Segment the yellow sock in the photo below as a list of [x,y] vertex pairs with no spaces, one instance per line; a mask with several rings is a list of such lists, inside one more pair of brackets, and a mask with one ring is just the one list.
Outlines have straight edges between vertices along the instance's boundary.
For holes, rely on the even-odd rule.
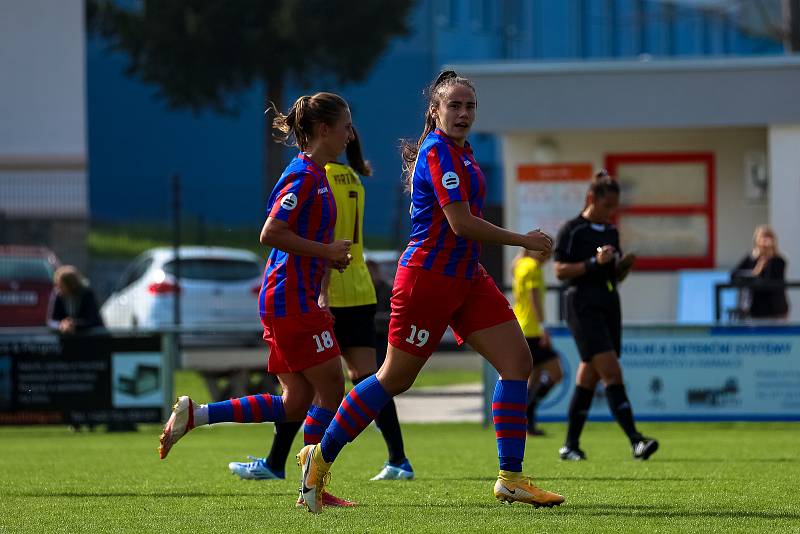
[[523,476],[521,472],[517,472],[502,470],[500,470],[498,476],[501,480],[510,481],[517,481],[522,480]]
[[322,446],[318,445],[313,449],[313,454],[312,458],[315,463],[324,468],[325,472],[329,469],[333,462],[328,463],[323,459],[321,447]]

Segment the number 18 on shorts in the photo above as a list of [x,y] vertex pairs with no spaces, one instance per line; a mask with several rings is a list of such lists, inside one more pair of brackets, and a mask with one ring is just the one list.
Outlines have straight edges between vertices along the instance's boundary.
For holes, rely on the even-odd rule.
[[268,366],[269,372],[276,373],[298,372],[316,365],[333,358],[339,357],[341,353],[339,346],[333,332],[333,319],[329,313],[319,310],[310,313],[281,317],[262,317],[262,323],[264,327],[264,339],[270,347]]

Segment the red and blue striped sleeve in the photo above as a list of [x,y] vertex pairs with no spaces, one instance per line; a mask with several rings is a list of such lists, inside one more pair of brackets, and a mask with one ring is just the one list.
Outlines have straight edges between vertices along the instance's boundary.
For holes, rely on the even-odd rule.
[[430,147],[426,155],[426,159],[430,177],[439,205],[443,208],[450,203],[469,200],[469,196],[466,188],[470,178],[464,172],[464,167],[460,160],[454,156],[449,146],[444,143],[437,143]]
[[300,172],[287,176],[284,185],[275,197],[272,205],[269,210],[269,217],[287,222],[291,227],[295,224],[299,215],[302,211],[303,206],[312,199],[315,191],[313,178],[305,173]]

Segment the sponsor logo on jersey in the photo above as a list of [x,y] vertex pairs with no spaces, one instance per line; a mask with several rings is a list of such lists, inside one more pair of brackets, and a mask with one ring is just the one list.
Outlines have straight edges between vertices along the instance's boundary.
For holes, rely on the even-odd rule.
[[323,194],[328,192],[329,190],[329,188],[327,187],[323,187],[318,189],[318,194]]
[[286,210],[292,210],[296,207],[298,202],[295,194],[290,192],[283,196],[280,202],[281,207]]
[[445,188],[449,190],[459,187],[460,183],[460,179],[458,175],[453,171],[449,171],[443,175],[442,179],[442,183]]
[[469,160],[465,159],[463,160],[462,160],[464,165],[466,166],[470,166],[471,164],[471,162]]

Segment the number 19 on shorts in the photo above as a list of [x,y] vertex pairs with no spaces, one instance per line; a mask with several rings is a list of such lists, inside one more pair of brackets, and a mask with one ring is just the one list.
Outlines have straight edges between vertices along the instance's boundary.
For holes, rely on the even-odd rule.
[[418,329],[417,326],[412,324],[411,327],[411,335],[405,340],[409,343],[414,344],[418,347],[421,347],[425,345],[429,339],[430,334],[428,330],[422,329]]
[[326,349],[330,349],[334,344],[333,338],[331,332],[326,330],[319,335],[314,335],[312,336],[316,344],[316,352],[318,353],[322,352]]

